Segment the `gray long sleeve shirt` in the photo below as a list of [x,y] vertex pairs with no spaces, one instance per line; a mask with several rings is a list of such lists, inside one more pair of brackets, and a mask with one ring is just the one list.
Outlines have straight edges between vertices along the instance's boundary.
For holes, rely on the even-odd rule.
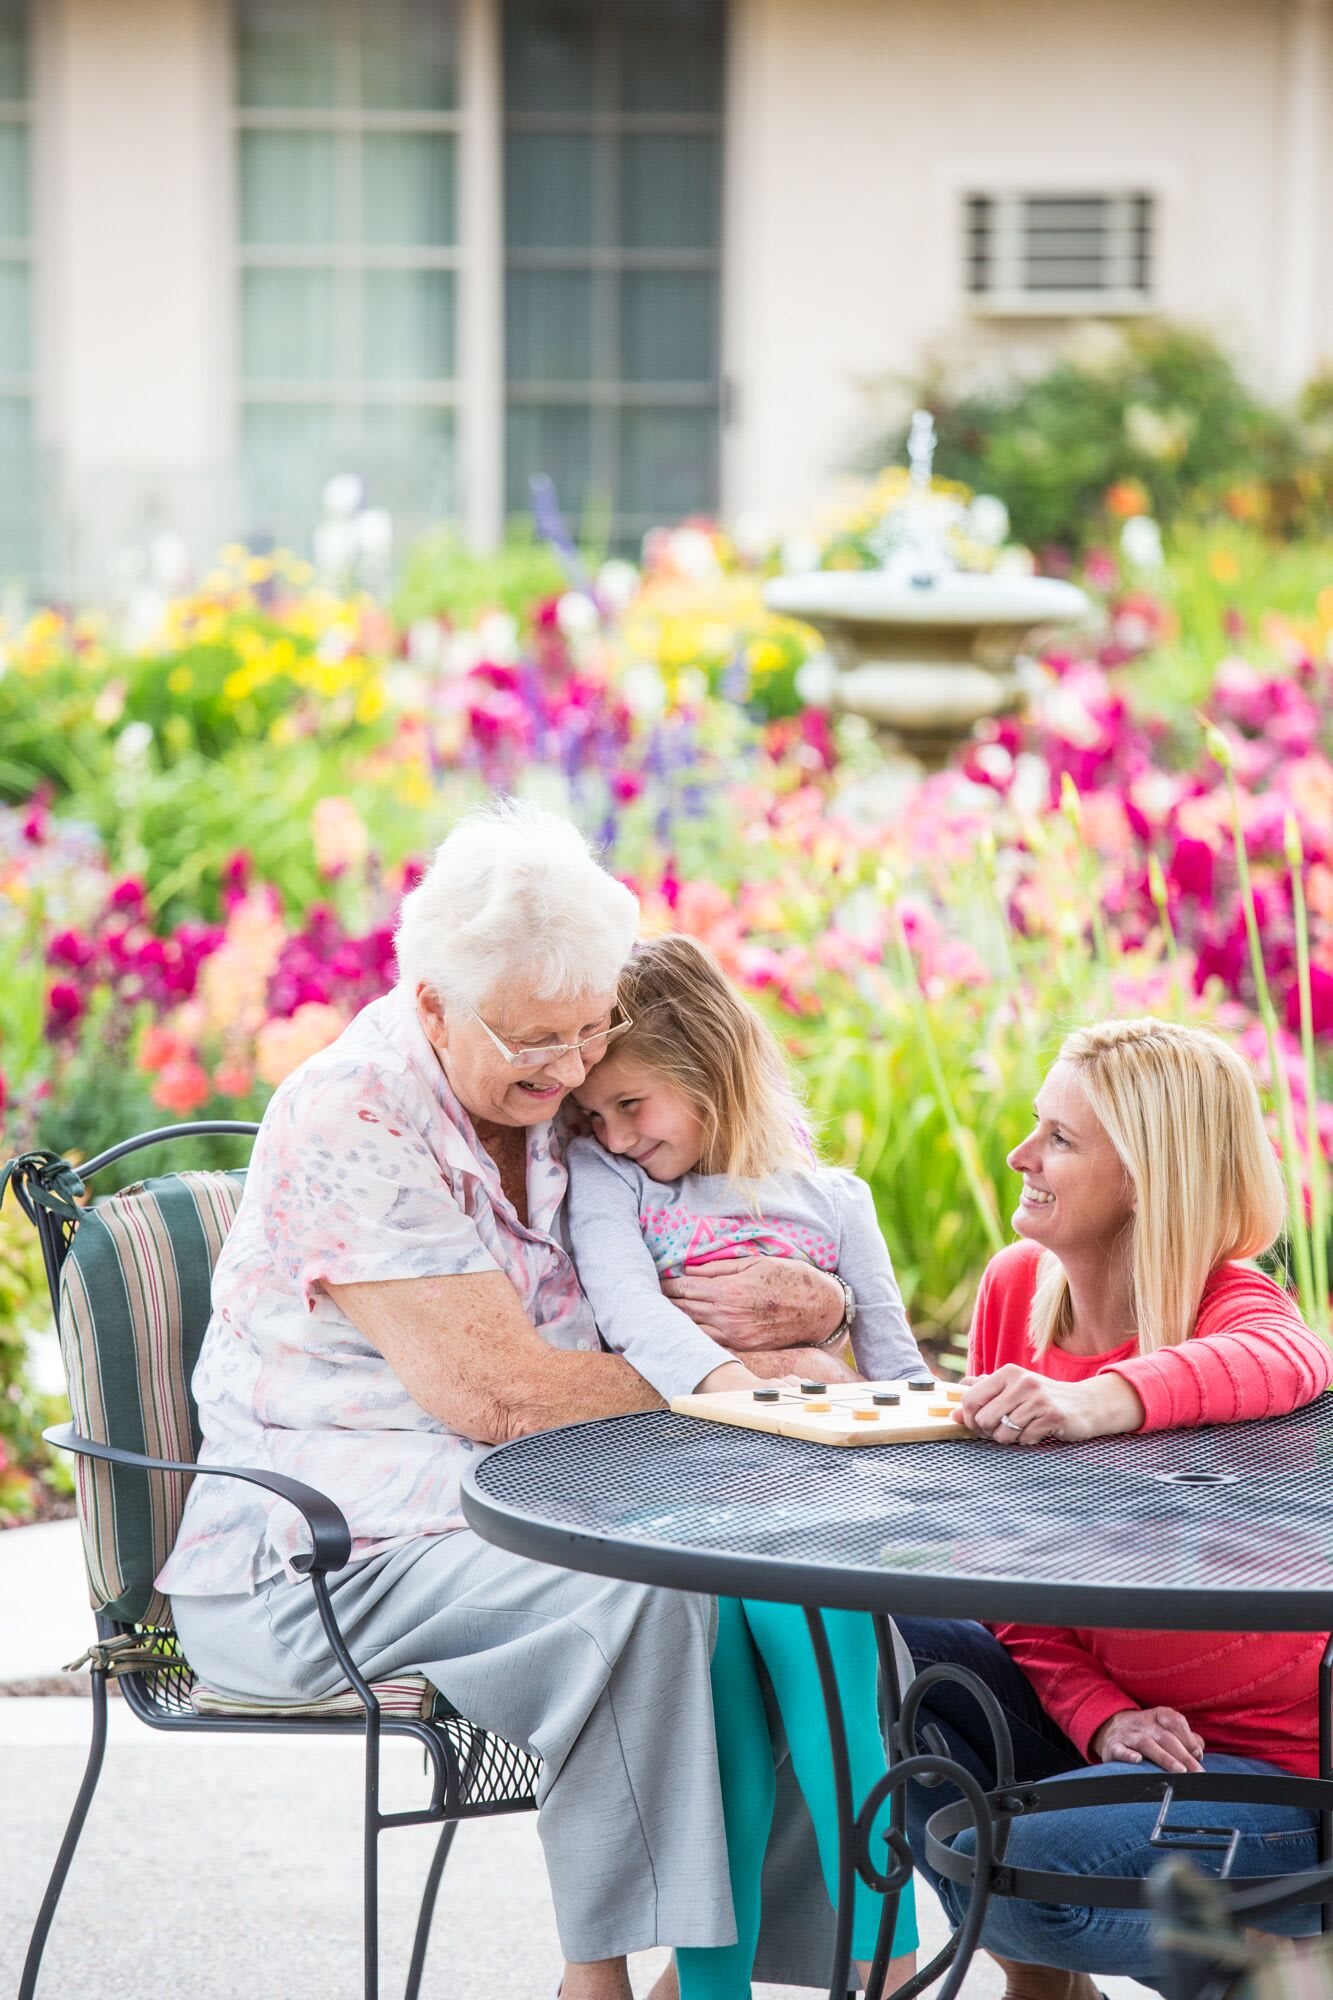
[[851,1343],[858,1368],[867,1379],[900,1379],[920,1372],[922,1364],[866,1185],[847,1171],[823,1167],[768,1176],[758,1188],[759,1214],[747,1209],[727,1176],[691,1173],[671,1183],[656,1182],[628,1157],[609,1154],[592,1139],[577,1139],[568,1148],[567,1218],[577,1271],[604,1342],[627,1359],[664,1398],[690,1393],[713,1368],[745,1357],[717,1344],[661,1292],[659,1280],[724,1255],[762,1254],[797,1257],[841,1276],[852,1286],[858,1304]]

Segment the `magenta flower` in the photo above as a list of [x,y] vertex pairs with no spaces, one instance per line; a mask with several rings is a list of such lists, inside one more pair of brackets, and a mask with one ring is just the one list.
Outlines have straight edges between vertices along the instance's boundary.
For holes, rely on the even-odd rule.
[[67,1034],[83,1016],[86,1010],[85,1002],[78,988],[70,982],[62,981],[52,985],[47,996],[46,1035],[51,1038]]

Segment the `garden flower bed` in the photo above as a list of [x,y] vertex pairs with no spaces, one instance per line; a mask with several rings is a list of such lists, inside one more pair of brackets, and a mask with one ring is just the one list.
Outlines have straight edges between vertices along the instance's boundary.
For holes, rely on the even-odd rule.
[[[321,589],[299,563],[233,553],[190,599],[165,607],[153,637],[128,645],[100,622],[40,613],[0,642],[0,958],[6,1002],[0,1038],[0,1134],[5,1154],[37,1142],[86,1155],[129,1131],[183,1116],[257,1116],[274,1086],[392,980],[396,904],[459,809],[491,787],[533,793],[570,811],[642,897],[646,924],[700,935],[777,1025],[795,1060],[825,1152],[866,1175],[917,1327],[947,1342],[964,1331],[979,1268],[1006,1236],[1013,1182],[1004,1164],[1054,1044],[1069,1025],[1112,1013],[1159,1011],[1207,1019],[1238,1040],[1269,1085],[1301,1219],[1322,1194],[1322,1159],[1333,1147],[1333,597],[1289,583],[1270,610],[1254,543],[1233,527],[1193,539],[1162,573],[1133,573],[1095,553],[1085,575],[1102,609],[1096,635],[1047,654],[1027,720],[997,724],[890,817],[866,805],[875,749],[859,728],[801,707],[798,675],[815,635],[764,614],[757,573],[715,529],[693,525],[655,538],[642,576],[620,563],[519,610],[477,607],[460,623]],[[11,1203],[0,1214],[0,1383],[20,1380],[16,1329],[42,1318],[40,1270]],[[0,1400],[0,1514],[20,1512],[35,1430],[31,1396]],[[1326,1313],[1325,1259],[1294,1238],[1290,1261],[1310,1311]]]

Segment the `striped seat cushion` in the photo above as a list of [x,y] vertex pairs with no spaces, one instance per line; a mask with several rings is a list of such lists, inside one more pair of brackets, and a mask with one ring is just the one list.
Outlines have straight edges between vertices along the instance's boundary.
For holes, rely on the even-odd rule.
[[[196,1713],[213,1716],[261,1716],[284,1718],[360,1719],[365,1713],[359,1698],[350,1687],[317,1700],[286,1704],[248,1700],[222,1692],[201,1681],[195,1681],[189,1696]],[[383,1713],[429,1719],[438,1709],[445,1714],[453,1713],[433,1685],[422,1676],[409,1675],[370,1684]]]
[[[196,1458],[201,1439],[190,1384],[208,1321],[213,1267],[241,1200],[245,1174],[234,1172],[184,1172],[145,1181],[98,1202],[81,1217],[62,1270],[59,1331],[75,1427],[86,1437],[149,1455],[190,1460]],[[170,1606],[153,1585],[178,1531],[190,1476],[146,1472],[80,1457],[76,1458],[77,1499],[93,1609],[124,1622],[171,1626]]]

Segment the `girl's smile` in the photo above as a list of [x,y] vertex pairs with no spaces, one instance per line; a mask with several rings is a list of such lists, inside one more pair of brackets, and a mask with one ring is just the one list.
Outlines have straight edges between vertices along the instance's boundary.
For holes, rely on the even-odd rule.
[[672,1182],[697,1168],[705,1146],[705,1125],[681,1091],[658,1074],[612,1048],[573,1092],[575,1100],[588,1117],[595,1137],[609,1152],[631,1158],[655,1181]]

